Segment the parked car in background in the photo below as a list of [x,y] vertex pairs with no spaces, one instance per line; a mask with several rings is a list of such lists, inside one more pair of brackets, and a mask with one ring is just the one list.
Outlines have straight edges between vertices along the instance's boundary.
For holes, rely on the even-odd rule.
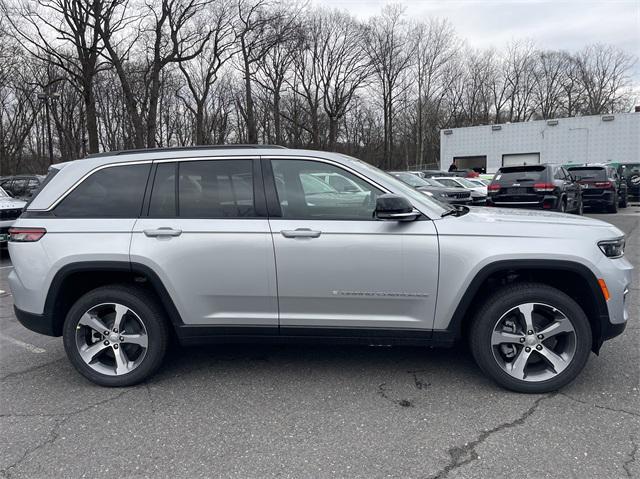
[[617,166],[618,173],[627,184],[628,192],[628,197],[631,197],[635,199],[640,199],[640,163],[622,163]]
[[474,178],[480,176],[476,171],[469,169],[460,169],[452,171],[432,170],[421,170],[425,177],[448,177],[455,176],[453,177]]
[[628,200],[628,191],[627,184],[618,173],[615,167],[604,165],[585,165],[581,166],[571,166],[567,169],[580,185],[582,189],[582,197],[584,206],[600,208],[604,208],[608,212],[613,213],[617,212],[618,207],[626,207]]
[[459,188],[468,190],[471,192],[472,200],[474,205],[482,205],[486,203],[488,193],[487,191],[487,187],[475,184],[465,178],[450,176],[448,177],[440,177],[433,179],[438,183],[451,188]]
[[489,185],[490,181],[479,177],[477,178],[467,178],[467,182],[468,181],[479,186],[487,187]]
[[491,206],[510,207],[518,207],[532,209],[547,209],[563,212],[567,211],[582,215],[583,205],[580,185],[563,166],[547,164],[503,167],[499,169],[488,188],[489,197],[486,203]]
[[438,200],[451,204],[458,204],[467,205],[472,203],[471,191],[462,191],[458,188],[451,188],[445,187],[438,183],[434,180],[420,177],[413,172],[392,172],[390,174],[407,184],[428,195]]
[[25,201],[31,198],[38,189],[43,181],[45,177],[41,175],[18,175],[16,176],[11,176],[3,178],[0,182],[0,187],[2,188],[11,196]]
[[5,190],[0,187],[0,244],[6,244],[9,237],[9,228],[20,215],[27,202],[18,199],[12,198]]

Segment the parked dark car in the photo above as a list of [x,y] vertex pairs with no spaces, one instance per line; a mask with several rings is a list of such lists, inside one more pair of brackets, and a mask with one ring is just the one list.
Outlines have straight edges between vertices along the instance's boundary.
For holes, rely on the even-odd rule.
[[8,194],[17,199],[26,200],[30,199],[40,186],[45,177],[40,175],[18,175],[3,178],[0,182],[0,187],[4,189]]
[[618,165],[617,170],[622,179],[626,183],[628,190],[628,197],[632,197],[636,199],[640,199],[640,163],[624,163]]
[[422,172],[425,177],[429,178],[433,177],[433,178],[450,176],[454,176],[466,178],[474,178],[479,176],[479,173],[471,169],[459,169],[453,171],[431,170],[423,170]]
[[487,206],[512,207],[517,207],[533,209],[545,209],[582,214],[583,207],[581,189],[579,184],[563,166],[547,164],[502,167],[498,170],[488,188]]
[[628,198],[628,191],[627,184],[618,173],[615,167],[604,165],[586,165],[582,166],[572,166],[567,168],[582,187],[582,194],[584,206],[602,208],[611,213],[617,212],[619,206],[623,208],[627,206]]
[[405,183],[429,195],[438,200],[451,204],[459,204],[466,205],[471,204],[471,192],[454,188],[450,188],[440,185],[434,181],[427,178],[422,178],[411,172],[390,172],[388,173]]

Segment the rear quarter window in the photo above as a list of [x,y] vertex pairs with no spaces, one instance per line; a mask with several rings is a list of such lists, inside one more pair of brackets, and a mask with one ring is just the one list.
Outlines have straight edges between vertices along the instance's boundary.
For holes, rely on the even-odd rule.
[[151,164],[138,164],[107,167],[92,174],[66,196],[54,210],[55,216],[74,218],[136,218],[140,216],[145,191]]

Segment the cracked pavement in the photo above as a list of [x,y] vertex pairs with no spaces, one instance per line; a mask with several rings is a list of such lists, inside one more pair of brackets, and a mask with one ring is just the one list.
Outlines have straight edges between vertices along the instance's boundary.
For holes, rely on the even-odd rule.
[[[105,389],[85,381],[65,359],[61,338],[50,338],[26,331],[13,317],[11,295],[0,293],[0,478],[89,477],[395,477],[428,479],[496,477],[598,477],[617,478],[640,477],[639,447],[640,443],[640,282],[638,268],[630,298],[631,321],[624,335],[605,343],[599,357],[592,355],[583,373],[564,390],[546,395],[521,395],[501,390],[482,375],[463,346],[448,350],[311,346],[229,345],[187,349],[173,348],[160,373],[147,383],[133,388]],[[631,207],[617,215],[593,215],[615,224],[628,234],[627,257],[640,269],[640,207]],[[10,262],[4,252],[0,264],[0,290],[6,291]],[[7,337],[36,347],[26,348]]]

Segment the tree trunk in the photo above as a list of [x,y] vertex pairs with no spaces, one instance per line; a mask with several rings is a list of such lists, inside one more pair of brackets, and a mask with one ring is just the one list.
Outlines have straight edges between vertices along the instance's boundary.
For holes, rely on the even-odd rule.
[[244,54],[244,75],[246,99],[246,109],[245,113],[247,128],[247,142],[250,144],[257,144],[258,142],[257,126],[255,117],[254,102],[252,94],[252,88],[250,74],[250,67],[248,58]]
[[273,106],[274,127],[275,137],[275,143],[280,146],[282,143],[281,120],[280,115],[280,90],[274,91]]
[[98,129],[97,120],[97,115],[95,98],[90,80],[89,83],[86,83],[84,89],[84,99],[86,114],[86,125],[89,145],[88,150],[89,153],[97,153],[99,149]]
[[338,126],[338,118],[330,114],[329,119],[329,147],[330,151],[336,151],[337,146]]

